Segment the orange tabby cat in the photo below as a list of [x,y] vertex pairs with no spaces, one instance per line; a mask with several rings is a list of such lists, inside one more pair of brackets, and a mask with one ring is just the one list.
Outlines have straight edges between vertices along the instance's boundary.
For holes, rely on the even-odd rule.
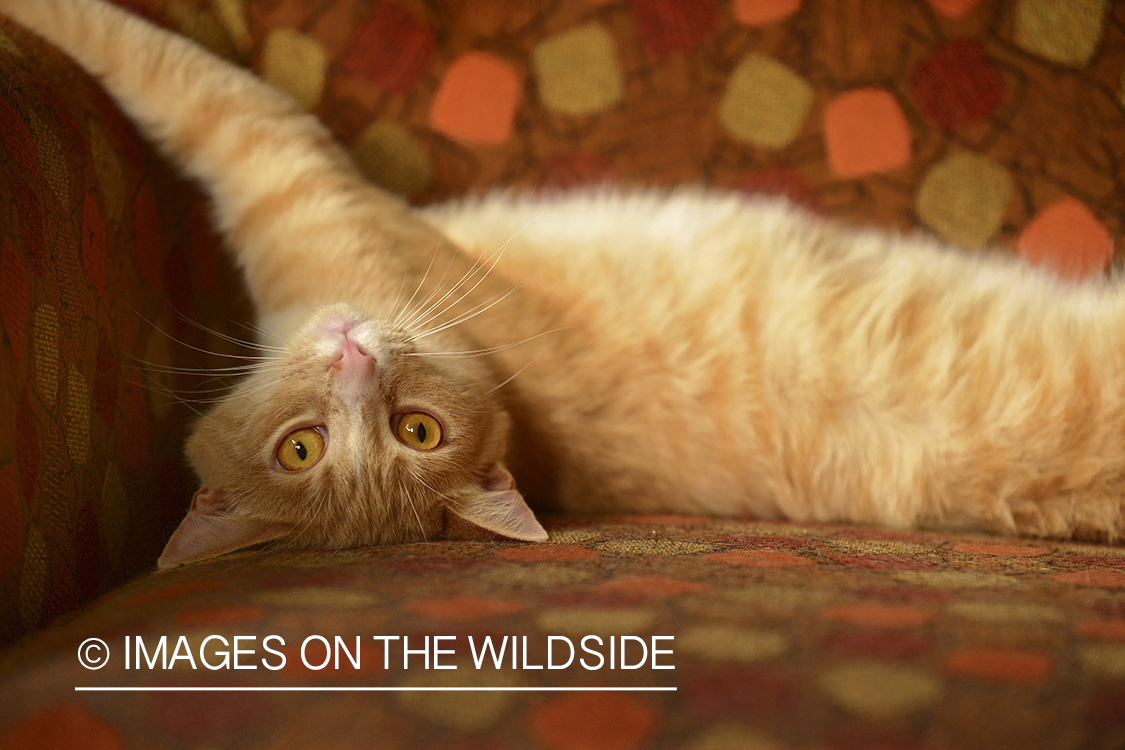
[[1069,286],[1006,259],[963,254],[927,238],[848,229],[810,217],[782,202],[691,190],[526,197],[504,194],[416,211],[365,182],[323,127],[285,96],[196,46],[97,0],[0,0],[0,11],[57,44],[98,77],[145,133],[213,195],[216,221],[245,277],[263,329],[265,363],[196,424],[186,449],[203,485],[159,562],[166,567],[261,543],[308,547],[342,547],[489,532],[527,541],[547,538],[526,504],[582,512],[673,512],[977,528],[1025,534],[1120,539],[1125,530],[1125,292],[1117,282]]

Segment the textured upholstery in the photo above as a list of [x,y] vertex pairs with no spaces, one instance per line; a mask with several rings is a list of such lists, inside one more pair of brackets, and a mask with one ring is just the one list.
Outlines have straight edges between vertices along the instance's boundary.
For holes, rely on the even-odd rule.
[[[245,555],[122,583],[149,570],[193,489],[179,449],[190,410],[168,395],[215,387],[206,379],[165,370],[225,366],[239,349],[219,335],[245,336],[246,306],[194,190],[173,176],[91,82],[63,57],[10,23],[0,24],[0,643],[37,631],[0,654],[0,747],[311,747],[316,746],[618,748],[1115,748],[1125,745],[1125,551],[1120,547],[705,519],[554,519],[549,544],[433,543],[339,553]],[[783,193],[825,215],[936,234],[974,249],[991,243],[1073,278],[1103,273],[1125,233],[1125,6],[1092,0],[614,0],[120,0],[122,4],[259,71],[328,122],[373,180],[421,204],[505,184],[540,189],[579,184],[702,185]],[[673,636],[674,670],[383,669],[377,635],[454,636],[463,668],[467,637],[528,636],[530,664],[542,663],[548,636]],[[207,635],[283,636],[284,670],[124,670],[125,636],[200,644]],[[110,693],[75,693],[74,685],[218,685],[419,687],[672,686],[676,692]],[[297,651],[304,637],[364,636],[363,669],[303,670]],[[110,644],[110,667],[88,672],[74,660],[77,646],[91,636]],[[92,608],[46,627],[102,593]]]
[[190,348],[225,349],[221,340],[186,321],[230,329],[241,291],[208,227],[206,207],[140,140],[102,92],[56,52],[13,26],[0,27],[0,137],[4,152],[0,162],[0,437],[0,642],[67,611],[150,566],[187,505],[192,481],[182,459],[183,425],[189,412],[168,395],[194,385],[164,371],[170,366],[196,367],[228,364]]
[[[833,750],[1116,749],[1125,744],[1125,549],[960,535],[891,533],[866,529],[675,518],[632,518],[547,523],[553,539],[546,544],[443,542],[334,553],[244,555],[144,578],[110,595],[82,616],[1,657],[0,714],[0,748],[246,747],[519,748],[574,750],[581,748],[827,748]],[[75,686],[163,686],[404,688],[675,687],[675,692],[379,692],[75,693]],[[672,652],[655,661],[674,670],[609,668],[609,647],[586,642],[604,661],[580,649],[583,637],[626,637],[625,664],[645,662],[638,640]],[[75,649],[88,637],[102,637],[110,648],[110,664],[95,672],[77,667]],[[510,643],[500,669],[488,657],[478,670],[471,645],[514,636],[521,650],[513,670]],[[208,670],[232,650],[235,636],[243,636],[241,670]],[[341,639],[360,665],[341,654],[339,666],[329,663],[324,643],[306,639]],[[440,636],[442,653],[426,669],[425,640]],[[546,670],[551,638],[553,665],[566,664],[572,642],[576,657],[567,669]],[[133,669],[124,669],[125,637],[130,637]],[[169,638],[163,659],[155,654],[161,635]],[[135,655],[136,638],[144,640],[148,657]]]

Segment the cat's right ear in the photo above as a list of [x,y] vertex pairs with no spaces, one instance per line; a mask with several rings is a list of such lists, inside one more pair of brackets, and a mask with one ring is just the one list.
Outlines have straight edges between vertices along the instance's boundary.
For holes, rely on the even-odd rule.
[[164,569],[211,558],[275,539],[289,530],[283,525],[239,517],[229,512],[227,498],[223,492],[204,485],[194,494],[190,511],[170,538],[157,564],[157,568]]
[[446,520],[444,532],[446,538],[478,538],[482,536],[495,535],[523,541],[544,541],[548,539],[548,534],[539,523],[516,487],[514,479],[502,464],[498,463],[490,468],[480,487],[471,492],[460,502],[447,506]]

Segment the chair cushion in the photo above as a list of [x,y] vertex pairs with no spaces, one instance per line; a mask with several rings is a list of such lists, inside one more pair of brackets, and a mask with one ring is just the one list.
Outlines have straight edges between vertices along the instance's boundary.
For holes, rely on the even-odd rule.
[[[1125,743],[1125,550],[1112,547],[989,537],[681,517],[546,520],[552,541],[537,546],[502,542],[438,542],[339,552],[249,554],[147,576],[111,594],[88,611],[0,658],[0,748],[31,746],[20,738],[40,737],[39,747],[94,746],[77,738],[105,737],[103,747],[304,747],[783,748],[1113,748]],[[346,688],[337,692],[76,692],[74,687]],[[88,638],[103,638],[109,650],[109,664],[94,672],[79,666],[79,646]],[[506,648],[498,669],[484,641]],[[621,689],[607,692],[557,691],[592,687]],[[467,692],[423,692],[453,687],[478,688]]]

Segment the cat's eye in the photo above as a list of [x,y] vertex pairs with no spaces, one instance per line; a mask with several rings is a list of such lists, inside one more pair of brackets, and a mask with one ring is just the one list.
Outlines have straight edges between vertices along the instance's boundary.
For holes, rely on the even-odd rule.
[[292,432],[284,438],[277,450],[276,457],[280,466],[286,470],[295,472],[310,468],[321,458],[325,447],[325,440],[320,431],[314,428],[302,428]]
[[417,450],[428,451],[437,448],[442,440],[442,429],[440,423],[433,417],[428,414],[420,412],[413,412],[402,415],[395,426],[395,431],[399,439],[406,445]]

